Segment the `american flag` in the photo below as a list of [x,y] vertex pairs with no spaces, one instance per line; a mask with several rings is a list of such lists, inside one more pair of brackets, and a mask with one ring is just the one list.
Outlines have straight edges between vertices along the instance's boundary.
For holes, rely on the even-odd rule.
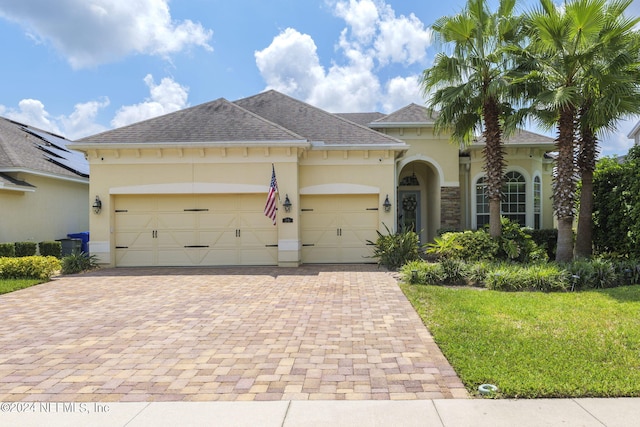
[[274,166],[272,164],[272,175],[269,189],[266,204],[264,210],[264,215],[272,219],[273,225],[276,225],[276,192],[278,192],[278,188]]

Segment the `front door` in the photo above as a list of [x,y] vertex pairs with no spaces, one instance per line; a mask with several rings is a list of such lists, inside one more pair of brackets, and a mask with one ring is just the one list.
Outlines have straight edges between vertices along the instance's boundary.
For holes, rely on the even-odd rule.
[[399,231],[403,232],[408,231],[413,231],[419,234],[421,230],[420,215],[420,191],[399,191],[398,220]]

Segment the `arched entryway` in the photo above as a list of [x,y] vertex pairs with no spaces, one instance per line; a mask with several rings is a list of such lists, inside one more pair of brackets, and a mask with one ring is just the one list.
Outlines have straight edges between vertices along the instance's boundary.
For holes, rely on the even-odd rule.
[[436,167],[428,161],[417,159],[408,162],[401,166],[397,182],[397,225],[399,231],[413,230],[418,233],[423,244],[433,240],[440,226],[440,176]]

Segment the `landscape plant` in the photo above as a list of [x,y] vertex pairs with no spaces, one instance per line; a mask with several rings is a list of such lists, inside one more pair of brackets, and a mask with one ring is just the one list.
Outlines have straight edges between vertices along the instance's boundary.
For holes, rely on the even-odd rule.
[[74,274],[93,269],[97,267],[97,255],[90,255],[84,252],[74,250],[71,254],[62,258],[61,274]]
[[375,243],[369,240],[366,242],[374,247],[372,258],[378,259],[378,264],[390,270],[397,270],[408,262],[416,260],[420,258],[419,252],[420,248],[419,238],[418,234],[410,230],[394,233],[391,232],[385,223],[386,235],[377,231],[378,237]]
[[0,257],[0,278],[7,279],[38,279],[47,280],[51,278],[53,274],[60,270],[61,264],[58,258],[51,256],[28,256],[24,257]]

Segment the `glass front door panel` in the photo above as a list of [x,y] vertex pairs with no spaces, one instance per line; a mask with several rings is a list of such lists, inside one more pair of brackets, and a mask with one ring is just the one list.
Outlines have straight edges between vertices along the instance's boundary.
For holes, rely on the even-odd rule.
[[399,193],[400,205],[399,203],[398,222],[400,231],[414,231],[418,233],[420,232],[420,193],[416,191],[404,191]]

